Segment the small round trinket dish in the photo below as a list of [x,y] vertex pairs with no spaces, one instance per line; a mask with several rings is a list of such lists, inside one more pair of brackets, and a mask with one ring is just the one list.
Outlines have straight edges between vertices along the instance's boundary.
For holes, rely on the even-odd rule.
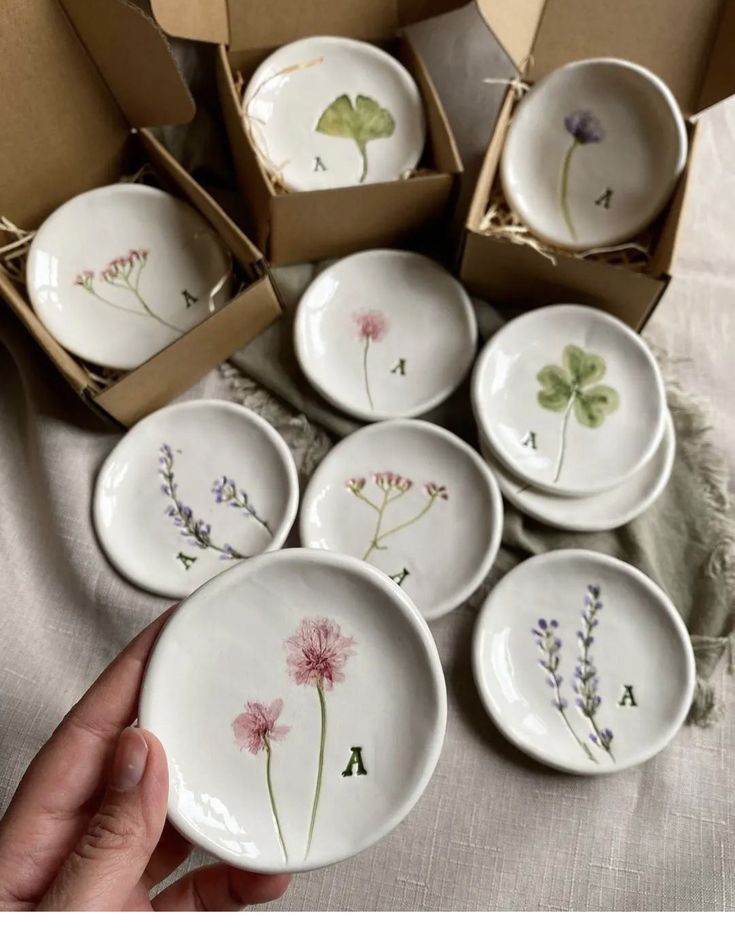
[[640,764],[661,751],[674,737],[688,714],[695,688],[694,654],[684,623],[666,594],[638,569],[607,555],[581,550],[559,550],[531,558],[510,571],[491,592],[479,614],[473,644],[474,675],[482,701],[500,731],[526,754],[558,770],[587,775],[605,774]]
[[361,429],[340,442],[318,467],[305,491],[300,519],[301,541],[305,546],[350,554],[377,566],[410,596],[428,621],[436,619],[463,603],[483,581],[492,566],[500,544],[503,520],[502,498],[492,472],[474,450],[450,432],[424,421],[391,421]]
[[94,493],[93,518],[99,542],[110,561],[123,576],[144,590],[171,598],[182,598],[237,561],[282,547],[295,520],[299,497],[297,472],[291,453],[279,434],[261,417],[234,403],[216,400],[197,400],[164,407],[135,425],[113,449],[99,472]]
[[410,599],[377,570],[351,557],[291,548],[242,563],[204,585],[175,611],[156,643],[146,673],[139,706],[139,723],[160,738],[168,757],[170,781],[169,819],[184,836],[219,858],[238,867],[262,873],[310,870],[349,858],[381,839],[404,819],[423,793],[440,755],[446,724],[446,690],[438,653],[429,629]]
[[493,471],[504,498],[524,514],[546,525],[575,532],[593,532],[611,530],[624,526],[645,512],[658,498],[666,487],[671,476],[675,455],[675,433],[672,419],[669,414],[662,443],[652,458],[629,479],[621,485],[595,495],[577,498],[557,496],[537,489],[520,480],[507,470],[492,454],[487,443],[481,439],[482,454]]
[[550,244],[576,251],[625,244],[654,220],[666,204],[687,161],[688,141],[683,115],[671,91],[656,75],[636,64],[618,59],[602,58],[574,62],[557,69],[538,82],[516,108],[506,139],[500,167],[501,183],[509,206],[535,235]]
[[64,348],[90,363],[119,370],[134,369],[226,304],[231,292],[231,260],[216,233],[190,205],[160,190],[146,185],[125,183],[95,189],[75,197],[52,214],[35,235],[27,262],[27,289],[32,306],[45,327]]
[[375,250],[354,254],[328,267],[314,279],[301,298],[295,317],[295,350],[301,369],[317,391],[335,406],[354,417],[369,421],[418,416],[439,405],[459,386],[473,363],[477,339],[477,326],[471,301],[460,283],[435,262],[419,254],[397,250]]
[[339,36],[317,36],[301,39],[278,49],[257,68],[244,92],[242,104],[245,128],[263,162],[275,172],[284,186],[291,191],[309,191],[397,180],[417,166],[424,148],[426,131],[422,99],[417,85],[403,65],[375,45]]
[[501,328],[481,353],[473,374],[472,400],[476,421],[494,456],[524,482],[552,494],[581,497],[596,494],[620,485],[642,469],[662,443],[667,415],[665,389],[658,365],[646,344],[632,329],[603,311],[576,305],[556,305],[523,314]]

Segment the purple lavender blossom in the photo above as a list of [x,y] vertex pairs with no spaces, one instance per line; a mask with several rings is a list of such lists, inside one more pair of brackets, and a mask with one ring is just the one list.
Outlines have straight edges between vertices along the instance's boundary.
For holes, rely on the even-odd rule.
[[235,481],[223,475],[222,478],[215,481],[212,488],[217,504],[228,504],[232,507],[243,510],[244,514],[253,519],[272,537],[272,532],[266,520],[261,519],[250,502],[248,494],[243,490],[238,488]]
[[577,142],[583,145],[603,142],[605,136],[605,132],[598,118],[591,111],[580,109],[568,114],[564,119],[564,126]]
[[581,714],[587,719],[592,729],[589,737],[592,742],[603,749],[615,761],[611,748],[614,735],[609,728],[600,728],[597,723],[596,716],[602,701],[599,691],[599,675],[589,650],[594,644],[593,630],[599,625],[598,613],[604,607],[599,598],[601,591],[599,586],[589,584],[584,599],[584,608],[581,615],[582,627],[577,633],[577,639],[580,652],[574,674],[574,690],[577,695],[576,705]]
[[180,500],[174,473],[174,455],[171,446],[165,443],[159,449],[159,468],[158,472],[162,479],[161,492],[168,497],[171,503],[164,512],[180,530],[180,534],[191,544],[203,550],[208,549],[219,551],[223,560],[245,559],[246,555],[241,554],[228,544],[221,546],[214,543],[211,538],[211,525],[203,520],[195,518],[191,509]]

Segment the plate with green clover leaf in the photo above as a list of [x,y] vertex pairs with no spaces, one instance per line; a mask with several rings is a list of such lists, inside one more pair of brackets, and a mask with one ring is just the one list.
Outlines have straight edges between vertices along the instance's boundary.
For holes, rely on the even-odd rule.
[[655,358],[641,338],[625,324],[600,310],[577,305],[556,305],[523,314],[505,326],[486,344],[473,373],[472,400],[476,421],[494,456],[508,469],[531,486],[561,496],[591,496],[620,485],[648,463],[662,443],[667,417],[664,383]]
[[242,98],[243,121],[261,161],[277,172],[285,187],[292,191],[320,190],[396,180],[417,166],[424,148],[426,128],[421,94],[412,76],[395,58],[376,46],[347,37],[317,36],[302,39],[279,48],[261,63],[247,85]]

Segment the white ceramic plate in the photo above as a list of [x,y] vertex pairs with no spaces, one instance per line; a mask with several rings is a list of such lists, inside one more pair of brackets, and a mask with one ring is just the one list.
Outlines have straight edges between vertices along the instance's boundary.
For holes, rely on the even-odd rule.
[[270,55],[255,71],[243,95],[243,106],[251,133],[259,150],[279,171],[287,187],[295,192],[397,180],[418,164],[425,144],[425,122],[421,95],[410,73],[395,59],[377,47],[361,41],[337,36],[316,36],[290,43]]
[[667,413],[664,384],[652,352],[634,331],[607,313],[581,306],[559,304],[521,315],[500,329],[483,350],[473,374],[472,401],[476,420],[494,455],[512,472],[535,487],[558,495],[587,496],[621,485],[649,461],[663,439]]
[[181,833],[219,858],[240,867],[261,872],[298,871],[320,867],[350,857],[385,836],[410,812],[428,783],[440,754],[446,725],[446,691],[438,654],[428,627],[406,595],[372,567],[348,557],[292,548],[243,563],[205,585],[180,607],[164,629],[154,649],[141,693],[139,722],[160,737],[168,756],[170,777],[169,818]]
[[300,519],[301,541],[305,546],[341,552],[363,558],[381,569],[405,590],[428,620],[436,619],[460,605],[479,586],[491,568],[500,544],[503,519],[502,499],[491,470],[471,448],[448,431],[422,421],[393,421],[361,429],[338,444],[319,466],[305,491]]
[[535,85],[515,111],[501,159],[501,181],[508,203],[532,232],[549,243],[577,251],[627,242],[652,222],[666,204],[686,163],[688,146],[685,123],[677,103],[670,90],[658,77],[640,66],[618,59],[592,59],[572,63],[555,70]]
[[626,482],[605,492],[581,498],[562,497],[541,491],[521,481],[506,469],[493,455],[484,439],[479,439],[483,455],[493,471],[503,496],[523,513],[545,524],[570,531],[593,532],[619,528],[643,514],[658,498],[668,484],[673,466],[676,446],[673,420],[669,414],[662,444],[652,458]]
[[240,559],[281,547],[291,529],[298,507],[298,479],[293,458],[285,442],[263,418],[233,403],[214,400],[198,400],[164,407],[135,425],[111,452],[97,477],[93,508],[94,523],[101,546],[116,569],[140,588],[171,598],[181,598]]
[[655,755],[673,738],[688,714],[695,686],[694,656],[684,623],[666,594],[638,569],[611,557],[584,550],[561,550],[531,558],[510,571],[491,592],[479,615],[473,643],[474,676],[483,702],[500,731],[527,754],[559,770],[588,775],[604,774],[637,765]]
[[88,362],[123,370],[137,367],[225,304],[230,294],[231,261],[213,229],[186,203],[162,191],[143,184],[117,184],[83,193],[60,207],[44,222],[33,240],[27,263],[27,287],[32,307],[54,338],[65,348]]
[[473,362],[477,338],[477,326],[471,302],[462,286],[438,264],[420,254],[396,250],[375,250],[358,253],[339,261],[317,276],[301,298],[295,318],[295,349],[300,366],[313,386],[332,404],[356,418],[373,421],[421,415],[442,402],[459,386]]

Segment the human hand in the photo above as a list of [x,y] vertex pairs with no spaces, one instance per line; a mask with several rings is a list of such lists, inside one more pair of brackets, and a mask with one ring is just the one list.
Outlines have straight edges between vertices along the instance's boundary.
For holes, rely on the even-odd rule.
[[140,633],[109,666],[65,718],[30,765],[0,825],[0,910],[146,910],[207,911],[236,910],[246,905],[272,900],[282,895],[291,879],[286,875],[258,875],[219,864],[191,872],[151,899],[149,892],[185,860],[192,848],[166,821],[168,778],[167,760],[160,742],[149,732],[129,726],[135,719],[144,666],[156,637],[173,608]]

